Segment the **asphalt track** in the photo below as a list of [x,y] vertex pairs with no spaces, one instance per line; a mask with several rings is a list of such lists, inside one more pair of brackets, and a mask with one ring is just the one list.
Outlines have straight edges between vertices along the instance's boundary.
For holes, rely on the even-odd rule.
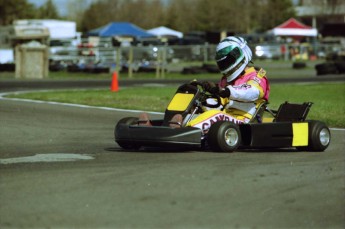
[[[241,151],[230,154],[193,151],[182,152],[178,151],[148,149],[137,152],[122,151],[113,141],[113,131],[115,123],[121,118],[129,115],[137,116],[136,112],[69,105],[15,100],[0,99],[0,228],[273,228],[345,228],[344,182],[345,154],[345,130],[332,129],[332,142],[328,149],[323,153],[298,152],[292,149],[252,151]],[[161,114],[151,114],[153,118]]]

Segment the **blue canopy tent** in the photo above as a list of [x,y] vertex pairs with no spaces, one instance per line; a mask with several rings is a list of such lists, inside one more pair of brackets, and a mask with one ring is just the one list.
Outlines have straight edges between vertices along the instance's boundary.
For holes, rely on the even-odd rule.
[[154,37],[156,36],[152,34],[147,32],[139,27],[131,23],[125,22],[112,22],[108,24],[99,28],[92,30],[87,33],[90,36],[108,37],[117,36],[121,36],[144,37]]

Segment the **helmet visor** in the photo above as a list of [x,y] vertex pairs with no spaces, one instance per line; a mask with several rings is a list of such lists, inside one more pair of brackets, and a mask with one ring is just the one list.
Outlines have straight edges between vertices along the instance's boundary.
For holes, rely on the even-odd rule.
[[218,67],[220,71],[224,71],[238,62],[244,57],[242,51],[239,47],[234,47],[236,48],[230,49],[233,47],[228,47],[219,51],[216,55],[216,60]]

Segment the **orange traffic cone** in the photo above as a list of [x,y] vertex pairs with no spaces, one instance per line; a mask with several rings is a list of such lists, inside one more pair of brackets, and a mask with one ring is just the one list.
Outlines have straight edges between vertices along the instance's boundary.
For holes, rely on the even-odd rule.
[[112,76],[111,89],[112,92],[117,92],[119,90],[118,81],[117,73],[118,72],[114,71]]

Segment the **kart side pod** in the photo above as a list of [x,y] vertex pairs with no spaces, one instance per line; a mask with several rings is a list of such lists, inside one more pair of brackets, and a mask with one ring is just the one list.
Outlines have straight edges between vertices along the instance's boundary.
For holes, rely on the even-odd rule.
[[330,132],[325,123],[319,121],[311,120],[310,121],[300,122],[279,122],[256,124],[245,124],[240,126],[242,144],[244,147],[255,148],[281,148],[294,147],[299,150],[308,151],[324,151],[328,146],[330,142]]
[[281,104],[275,116],[274,122],[270,123],[265,123],[255,124],[253,123],[241,125],[240,128],[242,140],[242,145],[247,147],[258,148],[272,147],[276,148],[293,147],[297,148],[298,150],[309,151],[324,151],[329,145],[331,136],[330,131],[326,124],[320,121],[312,120],[305,120],[312,105],[311,101],[301,104],[293,104],[286,102]]

